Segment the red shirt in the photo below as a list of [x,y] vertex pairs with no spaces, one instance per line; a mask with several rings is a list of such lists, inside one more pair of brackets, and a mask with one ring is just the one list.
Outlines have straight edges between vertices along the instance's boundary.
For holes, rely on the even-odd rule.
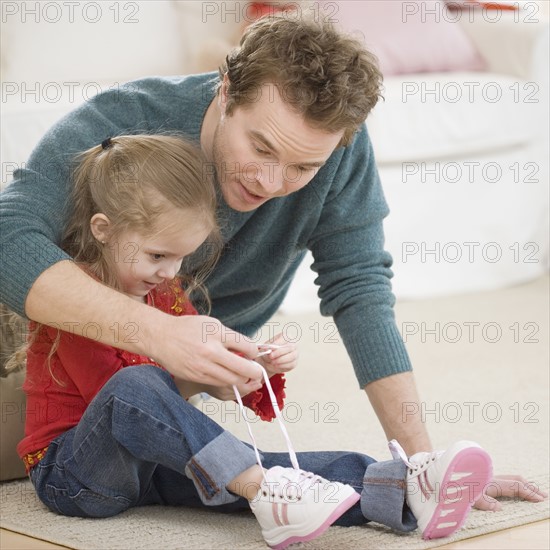
[[[27,371],[23,388],[27,396],[25,436],[16,449],[21,457],[45,447],[55,438],[78,424],[88,405],[103,386],[118,370],[131,365],[148,364],[160,366],[150,358],[97,342],[99,326],[91,323],[83,329],[89,338],[43,325],[27,352]],[[175,316],[198,314],[176,279],[156,288],[147,295],[147,304]],[[138,324],[134,335],[132,329],[120,331],[127,338],[139,338]],[[50,360],[51,369],[48,368],[47,358],[58,335],[59,343]],[[29,330],[33,331],[37,325],[31,322]],[[118,329],[114,324],[112,330]]]
[[[147,364],[163,368],[150,358],[97,342],[99,326],[90,322],[84,330],[88,338],[43,325],[27,352],[27,372],[23,388],[27,396],[25,436],[17,447],[18,454],[23,458],[30,454],[44,456],[41,452],[55,438],[77,425],[89,404],[107,381],[119,370],[127,366]],[[174,316],[197,315],[196,311],[181,287],[179,281],[175,279],[152,290],[147,296],[147,304]],[[251,408],[263,419],[270,420],[274,415],[265,387],[243,398],[243,403]],[[281,406],[284,395],[284,377],[276,374],[272,379],[273,387]],[[58,335],[59,343],[50,359],[51,369],[48,368],[47,358]],[[120,331],[131,339],[131,326],[129,330]],[[132,337],[139,338],[138,326],[136,322],[136,332]],[[30,324],[31,332],[36,327],[35,323]],[[116,331],[117,327],[113,325],[110,330]]]

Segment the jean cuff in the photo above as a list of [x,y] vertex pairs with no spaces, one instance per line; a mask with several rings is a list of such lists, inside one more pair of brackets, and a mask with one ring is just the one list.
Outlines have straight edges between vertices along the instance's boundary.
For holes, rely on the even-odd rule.
[[406,502],[406,478],[407,466],[401,459],[374,463],[368,465],[363,482],[364,488],[361,498],[361,509],[364,516],[368,519],[385,525],[398,531],[407,532],[412,531],[417,528],[417,522]]
[[190,459],[185,468],[185,473],[193,482],[203,503],[210,506],[226,504],[237,501],[240,497],[228,491],[226,485],[245,470],[257,463],[254,451],[249,448],[242,442],[227,432],[223,432],[204,447]]

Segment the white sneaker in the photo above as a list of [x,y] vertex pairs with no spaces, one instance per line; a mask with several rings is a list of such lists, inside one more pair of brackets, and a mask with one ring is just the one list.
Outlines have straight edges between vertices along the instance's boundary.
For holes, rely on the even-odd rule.
[[417,453],[407,459],[403,450],[396,441],[392,440],[389,445],[394,457],[403,459],[408,466],[407,475],[407,488],[406,501],[416,519],[424,540],[447,537],[462,527],[472,507],[492,478],[492,462],[489,454],[477,444],[470,441],[459,441],[444,451]]
[[317,475],[298,469],[275,466],[266,471],[258,495],[249,503],[261,527],[263,537],[270,547],[281,550],[294,543],[309,541],[324,533],[328,527],[359,500],[360,496],[351,486],[336,482],[331,482]]

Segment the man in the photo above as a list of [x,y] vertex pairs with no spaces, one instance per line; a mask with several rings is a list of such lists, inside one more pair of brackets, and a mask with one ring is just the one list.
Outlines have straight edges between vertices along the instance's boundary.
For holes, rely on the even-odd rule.
[[[24,169],[17,171],[2,200],[2,301],[32,319],[82,333],[90,322],[99,324],[99,340],[153,357],[180,378],[220,385],[258,380],[258,375],[246,360],[230,352],[229,348],[253,356],[256,347],[228,327],[250,335],[275,313],[307,248],[312,249],[319,278],[322,313],[333,316],[353,362],[361,386],[365,388],[389,438],[398,438],[409,453],[430,449],[430,442],[419,416],[408,415],[406,424],[402,422],[401,402],[418,402],[409,360],[395,323],[392,308],[390,257],[383,249],[382,219],[389,213],[383,196],[370,143],[363,122],[380,97],[381,75],[372,56],[356,41],[342,35],[326,24],[299,24],[291,19],[263,19],[249,29],[241,48],[229,58],[220,83],[213,75],[184,79],[144,79],[116,92],[104,92],[66,117],[44,137]],[[208,285],[215,318],[173,319],[123,298],[84,275],[58,247],[63,225],[64,202],[70,183],[70,157],[116,134],[141,132],[180,131],[198,140],[215,168],[222,195],[221,206],[227,247]],[[50,295],[48,303],[35,296]]]
[[[307,246],[313,251],[321,289],[322,313],[333,315],[357,372],[388,436],[400,440],[408,453],[430,450],[428,435],[418,416],[408,415],[407,423],[402,422],[401,403],[418,401],[409,360],[393,318],[390,279],[391,257],[383,251],[382,221],[387,212],[369,140],[362,123],[377,102],[382,78],[371,55],[354,41],[321,24],[297,25],[295,21],[262,19],[249,30],[240,50],[230,57],[216,97],[211,76],[188,79],[145,79],[118,93],[105,92],[66,117],[46,135],[23,170],[18,170],[2,201],[2,301],[32,319],[82,333],[89,322],[99,323],[100,341],[154,357],[177,377],[213,384],[240,384],[259,377],[247,361],[227,351],[232,349],[253,357],[256,346],[226,326],[249,333],[268,320],[281,302]],[[71,153],[88,148],[115,134],[177,130],[197,139],[215,167],[223,199],[221,204],[228,221],[225,233],[228,246],[208,285],[215,318],[174,319],[126,299],[85,276],[57,246],[63,225],[63,202],[69,186]],[[46,294],[51,297],[47,303],[34,297]],[[276,37],[277,24],[286,37]]]
[[[94,336],[104,343],[153,358],[179,379],[221,386],[238,384],[243,394],[259,386],[260,374],[251,362],[232,351],[254,358],[257,347],[240,333],[252,334],[275,313],[306,250],[312,250],[323,314],[333,316],[354,366],[359,384],[366,391],[389,439],[399,439],[408,455],[432,449],[429,438],[418,414],[402,419],[402,403],[419,402],[411,366],[394,319],[390,255],[383,250],[382,220],[388,213],[364,121],[380,96],[381,76],[371,55],[357,42],[324,23],[263,18],[249,28],[239,48],[229,56],[220,78],[214,74],[177,78],[152,78],[139,80],[119,90],[103,92],[64,118],[48,132],[31,156],[25,168],[15,171],[14,180],[1,196],[2,269],[0,283],[2,303],[34,320],[86,336],[92,322]],[[207,285],[213,305],[212,316],[173,317],[131,299],[89,278],[58,246],[69,207],[65,202],[71,183],[71,161],[74,154],[96,145],[112,135],[147,132],[182,132],[199,141],[215,172],[220,192],[220,217],[226,247]],[[122,250],[120,261],[128,261]]]

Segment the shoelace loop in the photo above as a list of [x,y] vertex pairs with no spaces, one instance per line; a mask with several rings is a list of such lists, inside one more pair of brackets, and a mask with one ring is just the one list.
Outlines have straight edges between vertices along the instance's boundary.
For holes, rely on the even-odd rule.
[[[298,459],[292,445],[279,408],[276,397],[272,389],[267,372],[260,364],[255,361],[252,361],[256,366],[260,368],[267,388],[277,421],[285,439],[293,468],[299,472],[303,472],[299,467]],[[246,423],[249,434],[253,444],[258,465],[262,468],[262,474],[265,482],[268,483],[254,436],[253,435],[250,423],[247,417],[241,397],[237,387],[233,384],[233,389],[243,417]]]
[[395,440],[391,440],[388,444],[390,450],[394,459],[400,459],[408,466],[410,475],[411,474],[418,471],[422,469],[426,466],[431,462],[436,460],[441,453],[440,451],[434,451],[430,453],[419,462],[411,462],[407,456],[404,450],[399,443]]

